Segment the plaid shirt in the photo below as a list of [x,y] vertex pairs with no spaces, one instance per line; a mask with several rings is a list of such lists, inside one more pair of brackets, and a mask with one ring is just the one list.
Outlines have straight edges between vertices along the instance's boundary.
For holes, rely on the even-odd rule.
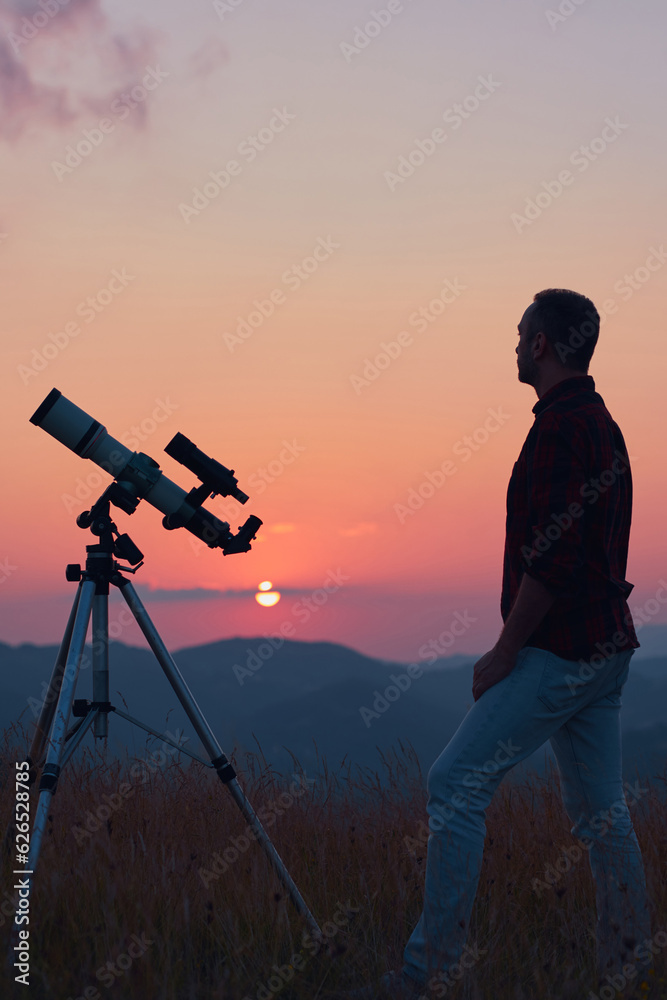
[[622,433],[608,411],[590,375],[567,378],[549,389],[532,408],[536,417],[513,469],[508,488],[501,613],[505,622],[516,597],[523,572],[540,581],[557,599],[525,644],[542,648],[568,660],[589,660],[639,646],[626,600],[634,586],[625,580],[632,507],[632,482],[629,458]]

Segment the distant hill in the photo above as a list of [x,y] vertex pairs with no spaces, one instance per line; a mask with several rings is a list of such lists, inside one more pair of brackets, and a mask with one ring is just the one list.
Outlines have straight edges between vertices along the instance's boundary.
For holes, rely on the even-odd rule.
[[[382,771],[380,754],[399,748],[399,741],[414,746],[424,777],[472,704],[472,668],[477,657],[456,656],[438,660],[408,685],[407,665],[365,656],[346,646],[328,642],[286,641],[276,650],[263,638],[235,638],[176,651],[174,658],[227,756],[235,750],[237,763],[243,765],[243,752],[262,753],[274,768],[289,775],[294,769],[290,750],[308,774],[315,775],[324,756],[330,770],[337,770],[343,762]],[[663,772],[667,755],[667,656],[639,658],[636,654],[625,690],[622,717],[625,773]],[[111,642],[111,703],[162,732],[183,733],[188,737],[188,748],[203,755],[199,740],[153,654],[147,649]],[[57,651],[57,646],[0,645],[0,731],[19,720],[31,734]],[[110,745],[120,752],[126,747],[143,757],[161,744],[112,714]],[[541,771],[552,755],[548,744],[512,772],[517,778],[529,768]],[[91,698],[91,667],[81,671],[76,697]],[[383,698],[393,674],[405,689],[393,702]]]

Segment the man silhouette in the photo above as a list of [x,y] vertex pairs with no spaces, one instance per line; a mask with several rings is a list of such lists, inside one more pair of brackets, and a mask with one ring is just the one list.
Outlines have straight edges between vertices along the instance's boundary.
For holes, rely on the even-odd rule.
[[573,825],[571,831],[585,846],[596,885],[598,986],[611,982],[651,933],[643,863],[623,791],[619,714],[622,693],[637,640],[626,599],[634,586],[625,580],[632,504],[630,459],[621,433],[587,371],[599,334],[599,315],[590,299],[570,290],[548,289],[537,293],[518,324],[518,378],[536,390],[535,418],[509,480],[501,604],[504,626],[497,644],[474,665],[473,694],[475,702],[450,741],[430,769],[427,780],[429,829],[423,912],[405,947],[403,971],[384,975],[379,992],[369,987],[347,995],[353,998],[443,998],[465,970],[483,958],[484,951],[466,941],[479,876],[486,830],[485,815],[493,794],[509,770],[549,740],[557,761],[564,804]]

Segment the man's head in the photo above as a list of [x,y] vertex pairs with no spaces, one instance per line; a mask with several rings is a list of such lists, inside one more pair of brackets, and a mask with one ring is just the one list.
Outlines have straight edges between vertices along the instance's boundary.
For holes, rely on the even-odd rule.
[[539,386],[548,387],[567,377],[586,374],[599,335],[600,317],[592,301],[579,293],[563,289],[547,289],[537,293],[532,304],[526,309],[518,326],[520,340],[517,348],[519,381],[533,385],[540,395]]

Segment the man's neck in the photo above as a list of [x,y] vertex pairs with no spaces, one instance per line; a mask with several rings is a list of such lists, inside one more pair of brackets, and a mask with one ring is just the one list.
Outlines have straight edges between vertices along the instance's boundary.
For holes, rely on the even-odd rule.
[[584,376],[588,373],[570,369],[563,369],[558,371],[544,372],[534,386],[538,399],[540,399],[552,388],[561,382],[571,378]]

